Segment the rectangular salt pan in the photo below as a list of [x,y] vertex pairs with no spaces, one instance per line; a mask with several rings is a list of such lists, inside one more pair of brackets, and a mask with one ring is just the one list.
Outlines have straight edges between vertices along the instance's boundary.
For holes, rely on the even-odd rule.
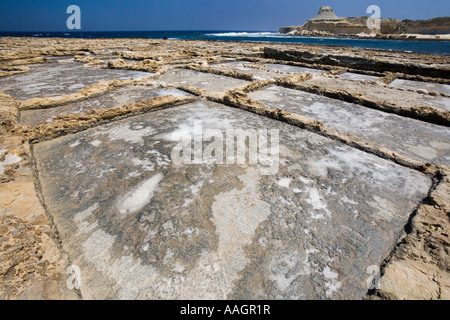
[[427,82],[415,81],[399,79],[395,79],[389,86],[407,89],[420,90],[426,90],[429,92],[435,92],[444,93],[448,95],[450,95],[450,85],[446,84],[435,83]]
[[160,76],[158,80],[176,86],[186,86],[186,85],[194,87],[213,92],[219,92],[242,86],[243,86],[249,83],[248,81],[233,78],[229,77],[183,69],[175,69],[170,71],[169,71]]
[[399,116],[330,98],[287,88],[273,86],[263,90],[251,93],[250,97],[265,104],[266,106],[274,108],[281,108],[289,112],[303,115],[322,122],[327,126],[338,131],[343,134],[356,136],[379,146],[386,147],[402,155],[415,160],[440,164],[450,164],[450,128]]
[[[240,110],[204,101],[133,117],[35,145],[35,152],[44,198],[61,236],[62,244],[72,263],[81,269],[83,277],[82,293],[84,298],[133,299],[360,299],[366,295],[367,268],[372,265],[379,265],[391,252],[417,204],[427,195],[431,182],[425,175],[296,127]],[[225,134],[227,130],[278,130],[280,139],[279,170],[271,175],[261,175],[258,166],[247,164],[176,164],[172,162],[172,152],[179,141],[173,138],[175,133],[195,134],[194,124],[201,120],[203,129]],[[205,139],[201,149],[205,153],[212,140]]]
[[319,74],[323,73],[326,71],[317,69],[303,67],[295,66],[280,64],[263,64],[269,69],[271,69],[288,73],[294,73],[303,72]]
[[190,96],[191,94],[180,90],[171,88],[161,89],[151,89],[145,86],[126,86],[108,92],[100,96],[77,102],[51,108],[27,110],[21,111],[20,116],[20,122],[31,126],[35,126],[43,122],[50,122],[59,114],[84,113],[90,110],[120,106],[126,103],[168,95],[179,96]]
[[74,93],[85,87],[92,85],[101,80],[126,79],[139,79],[151,74],[149,73],[137,71],[110,69],[104,69],[89,67],[84,67],[82,63],[75,62],[70,59],[57,60],[59,61],[45,64],[33,65],[31,67],[32,71],[27,73],[11,76],[6,78],[0,79],[0,90],[20,100],[24,100],[33,98],[55,96]]

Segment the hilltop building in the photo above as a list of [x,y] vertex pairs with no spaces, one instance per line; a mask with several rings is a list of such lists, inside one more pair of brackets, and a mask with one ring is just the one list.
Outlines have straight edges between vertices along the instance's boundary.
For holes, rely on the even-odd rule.
[[341,20],[344,18],[337,17],[334,12],[334,11],[331,7],[327,6],[324,6],[320,7],[319,13],[311,19],[309,19],[315,21],[332,20]]

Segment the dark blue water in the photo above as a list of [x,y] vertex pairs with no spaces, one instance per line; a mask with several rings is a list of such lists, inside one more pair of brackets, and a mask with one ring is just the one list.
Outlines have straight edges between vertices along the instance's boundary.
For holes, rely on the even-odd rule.
[[175,39],[207,40],[228,41],[246,41],[261,42],[284,43],[297,43],[326,45],[345,46],[359,48],[406,51],[433,54],[450,55],[450,41],[431,41],[397,40],[360,39],[340,38],[299,37],[277,34],[276,32],[214,31],[153,31],[99,32],[85,32],[79,31],[77,32],[0,32],[0,37],[4,36],[31,37],[52,37],[75,38],[141,38],[160,39],[164,38]]

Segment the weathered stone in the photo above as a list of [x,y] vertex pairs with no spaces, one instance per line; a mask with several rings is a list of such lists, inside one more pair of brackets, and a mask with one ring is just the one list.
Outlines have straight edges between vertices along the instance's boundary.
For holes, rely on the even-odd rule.
[[16,297],[16,300],[79,300],[79,298],[75,291],[70,291],[65,288],[61,288],[60,282],[53,281],[47,278],[40,278],[38,279],[32,280],[31,284],[21,293]]
[[190,70],[180,69],[174,69],[162,75],[159,79],[160,81],[169,83],[176,86],[185,86],[187,85],[205,90],[212,92],[219,92],[228,90],[233,88],[243,86],[249,82],[242,80],[224,76],[209,74],[211,73],[198,72]]
[[407,89],[411,89],[415,90],[420,93],[433,95],[434,96],[439,95],[436,93],[443,93],[450,96],[450,85],[447,84],[431,83],[398,79],[395,79],[390,85],[390,86],[402,88]]
[[[80,266],[82,298],[95,298],[259,298],[365,298],[372,270],[381,266],[383,286],[374,292],[381,298],[444,298],[448,297],[448,191],[449,183],[444,166],[448,147],[429,143],[434,152],[401,152],[400,146],[424,147],[425,138],[414,146],[414,137],[436,137],[428,123],[448,124],[447,95],[437,83],[447,84],[449,57],[320,46],[269,45],[276,53],[273,57],[291,61],[268,59],[250,43],[125,39],[38,39],[2,38],[0,77],[19,98],[32,98],[21,103],[0,92],[0,161],[4,167],[0,179],[1,197],[0,273],[12,276],[0,280],[0,299],[26,298],[79,297],[72,288]],[[268,156],[259,164],[174,164],[171,151],[178,142],[168,139],[169,133],[193,134],[193,121],[202,119],[203,129],[252,128],[280,130],[280,160],[277,173],[262,174],[267,165],[278,161]],[[286,96],[274,105],[260,103],[250,98],[274,85],[302,90],[332,98],[323,102],[335,105],[336,100],[345,100],[354,104],[338,103],[341,109],[317,121],[318,110],[304,103],[296,110],[289,91],[279,91]],[[61,86],[15,87],[14,83],[26,82],[48,66],[51,74],[76,65],[71,57],[86,64],[61,82]],[[127,89],[137,85],[151,89],[180,88],[201,97],[161,97],[138,101],[149,92]],[[390,138],[385,140],[367,133],[360,125],[378,119],[373,110],[391,126],[380,125]],[[33,128],[18,123],[19,109],[23,120],[41,112],[46,121],[62,112],[83,111],[77,114],[60,114],[56,119]],[[396,79],[418,81],[427,85],[402,90],[390,84]],[[138,70],[157,72],[136,80],[112,80]],[[109,66],[132,70],[117,76],[99,68],[120,57]],[[362,121],[352,124],[341,116],[344,109]],[[78,111],[83,103],[103,100],[110,93],[112,98]],[[68,59],[49,57],[47,65],[35,65],[51,55],[69,55]],[[402,276],[415,273],[419,269],[422,275],[411,280]],[[420,120],[419,130],[410,124],[411,118]],[[215,151],[205,139],[202,150]],[[401,122],[406,129],[391,133]],[[97,74],[112,79],[98,82]],[[33,162],[37,160],[38,170],[34,172]]]
[[[82,271],[82,293],[85,298],[171,299],[194,298],[274,298],[279,299],[320,298],[361,298],[368,292],[365,283],[367,266],[379,264],[394,246],[416,203],[426,195],[431,182],[425,176],[319,136],[285,124],[212,103],[198,102],[172,109],[160,111],[92,129],[75,135],[56,139],[35,145],[35,150],[44,194],[50,211],[61,233],[63,246]],[[215,164],[207,165],[176,165],[170,161],[171,151],[176,144],[170,137],[176,132],[194,133],[194,120],[202,120],[203,130],[219,128],[224,135],[227,129],[275,129],[280,131],[280,168],[274,175],[261,176],[260,166]],[[123,181],[118,189],[112,181]],[[142,219],[150,211],[153,219]],[[92,176],[97,180],[95,186],[91,182]]]
[[50,122],[60,114],[83,113],[93,110],[103,108],[110,108],[122,105],[126,103],[168,95],[179,96],[188,96],[191,94],[175,89],[167,88],[155,89],[145,86],[126,86],[104,93],[103,95],[79,102],[69,103],[62,106],[42,109],[25,110],[21,112],[20,121],[26,125],[35,126],[43,122]]
[[380,289],[386,298],[398,300],[424,300],[449,299],[448,293],[441,297],[441,292],[435,276],[436,270],[428,264],[420,263],[416,263],[412,264],[407,261],[396,261],[390,264],[383,276],[380,285]]
[[[113,70],[94,68],[86,68],[80,63],[74,62],[70,60],[62,60],[52,63],[32,66],[32,72],[10,78],[5,78],[0,80],[0,84],[2,91],[15,97],[21,100],[38,97],[53,96],[72,93],[77,91],[100,80],[113,79],[126,79],[143,77],[148,75],[147,73],[135,71]],[[39,82],[35,81],[39,78]]]
[[289,112],[303,115],[322,122],[328,127],[343,133],[362,138],[401,154],[410,158],[440,164],[450,164],[450,132],[449,128],[390,114],[376,110],[363,109],[358,105],[296,90],[274,86],[249,94],[250,97],[272,108],[280,108]]

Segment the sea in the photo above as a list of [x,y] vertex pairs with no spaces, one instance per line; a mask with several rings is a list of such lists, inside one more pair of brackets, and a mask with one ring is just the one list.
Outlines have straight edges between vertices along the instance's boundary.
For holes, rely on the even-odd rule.
[[261,42],[272,43],[286,43],[315,44],[335,46],[343,46],[366,49],[384,50],[410,52],[444,55],[450,55],[450,41],[416,40],[395,40],[365,39],[318,37],[293,36],[281,34],[273,31],[130,31],[108,32],[91,32],[78,31],[74,32],[0,32],[0,37],[50,37],[73,38],[126,38],[173,39],[229,41]]

